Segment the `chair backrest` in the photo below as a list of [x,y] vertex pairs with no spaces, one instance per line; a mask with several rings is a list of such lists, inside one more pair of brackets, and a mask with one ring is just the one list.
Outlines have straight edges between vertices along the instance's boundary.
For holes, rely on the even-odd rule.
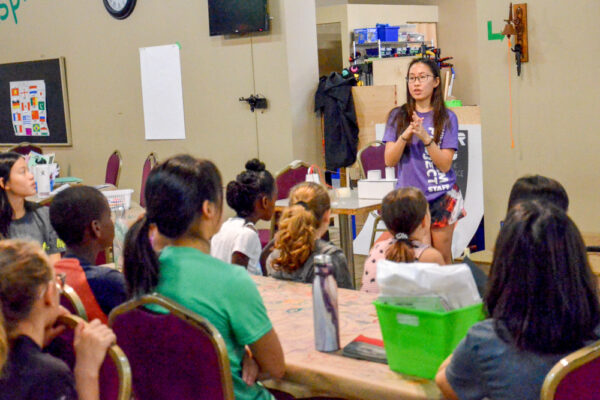
[[154,152],[151,152],[147,157],[143,164],[142,177],[140,193],[140,206],[144,207],[146,206],[145,201],[145,187],[148,176],[151,171],[157,163],[157,158]]
[[[117,345],[113,345],[108,348],[107,355],[100,369],[99,379],[100,395],[100,400],[131,400],[131,390],[132,378],[130,366],[127,358],[121,348]],[[74,329],[82,320],[82,319],[74,315],[59,316],[59,323],[63,324],[68,328],[60,335],[47,347],[47,351],[54,356],[60,358],[73,370],[75,362],[75,352],[73,347]]]
[[63,291],[60,297],[60,305],[64,307],[73,314],[78,316],[84,320],[88,321],[87,311],[86,313],[85,307],[79,296],[71,286],[65,284]]
[[[109,316],[109,324],[117,336],[118,343],[124,351],[132,365],[134,394],[137,400],[159,399],[220,399],[234,399],[232,378],[226,346],[219,332],[205,319],[161,295],[153,294],[138,298],[123,304],[114,309]],[[148,306],[165,308],[169,313],[149,311]]]
[[118,183],[122,164],[122,160],[120,152],[116,150],[109,156],[107,164],[105,179],[105,183],[114,185],[114,186],[118,187]]
[[22,142],[13,147],[8,150],[10,152],[14,152],[23,155],[27,155],[32,151],[36,152],[39,154],[43,154],[43,152],[42,148],[36,145],[34,145],[28,142]]
[[310,166],[304,162],[300,161],[298,162],[294,162],[277,172],[275,178],[278,191],[278,195],[277,199],[287,199],[291,188],[297,184],[305,181],[307,172]]
[[367,171],[374,170],[381,170],[381,177],[385,177],[385,167],[386,167],[384,158],[385,146],[383,142],[377,140],[367,144],[367,145],[358,152],[358,158],[362,179],[367,178]]
[[541,400],[585,400],[598,399],[600,392],[600,348],[600,341],[576,351],[560,360],[550,371],[546,377],[541,390]]

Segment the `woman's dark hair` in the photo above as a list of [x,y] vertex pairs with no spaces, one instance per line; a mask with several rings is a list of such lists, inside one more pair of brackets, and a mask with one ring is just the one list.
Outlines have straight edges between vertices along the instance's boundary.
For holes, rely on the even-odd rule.
[[387,194],[384,198],[382,204],[382,218],[388,230],[395,236],[399,234],[405,234],[407,238],[403,239],[396,238],[395,242],[387,251],[385,255],[387,260],[398,262],[413,262],[415,258],[414,250],[408,238],[412,232],[416,230],[425,217],[428,211],[428,203],[424,195],[419,189],[412,187],[404,187],[406,188],[397,189]]
[[571,219],[559,208],[547,202],[534,200],[520,203],[510,210],[497,239],[485,301],[490,317],[495,319],[497,333],[506,341],[512,341],[518,348],[541,353],[566,353],[582,347],[587,340],[597,340],[594,330],[600,321],[600,307],[598,297],[597,281],[589,266],[585,246],[580,233]]
[[247,170],[237,175],[236,180],[228,183],[226,190],[226,197],[227,203],[237,214],[240,218],[246,218],[253,214],[255,206],[256,200],[264,196],[272,196],[275,189],[275,181],[271,173],[265,169],[265,164],[257,159],[252,159],[247,162],[245,166]]
[[[14,215],[12,207],[9,202],[8,197],[4,188],[0,186],[0,233],[4,238],[8,238],[8,231]],[[20,154],[12,152],[7,152],[3,153],[0,153],[0,178],[2,178],[3,186],[10,180],[10,171],[17,160],[22,157]]]
[[[433,110],[434,140],[436,144],[440,143],[441,137],[444,130],[447,126],[449,122],[448,112],[443,99],[441,80],[439,85],[433,89],[431,103]],[[407,81],[406,90],[406,103],[400,107],[400,111],[396,115],[396,120],[392,122],[397,125],[396,138],[402,134],[412,121],[413,114],[416,110],[416,102],[410,93]],[[409,65],[407,75],[407,79],[413,65],[420,63],[427,65],[431,71],[433,79],[440,78],[440,69],[435,61],[430,59],[414,59]],[[388,115],[388,121],[391,122]],[[394,108],[389,115],[395,110]]]
[[522,201],[538,199],[545,200],[554,204],[566,212],[568,210],[569,200],[567,193],[563,186],[556,180],[544,176],[536,175],[528,175],[520,178],[515,182],[511,190],[508,203],[508,211],[515,205]]
[[175,239],[185,234],[196,217],[202,214],[203,202],[208,201],[214,203],[220,208],[222,204],[222,183],[220,174],[217,168],[211,161],[197,159],[189,155],[178,155],[170,158],[155,167],[149,174],[145,189],[145,196],[147,205],[145,217],[135,223],[126,234],[124,252],[124,273],[130,297],[151,293],[158,283],[159,269],[158,259],[150,243],[149,234],[150,224],[155,224],[160,234],[168,238]]

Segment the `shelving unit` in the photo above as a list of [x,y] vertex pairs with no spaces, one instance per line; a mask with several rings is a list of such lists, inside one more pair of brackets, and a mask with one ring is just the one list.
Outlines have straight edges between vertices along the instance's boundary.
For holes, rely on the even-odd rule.
[[378,58],[382,58],[382,48],[393,48],[415,46],[419,46],[419,47],[423,44],[427,44],[431,45],[431,41],[410,41],[388,42],[383,42],[379,40],[376,42],[356,43],[356,41],[353,41],[353,54],[356,62],[356,48],[378,48]]

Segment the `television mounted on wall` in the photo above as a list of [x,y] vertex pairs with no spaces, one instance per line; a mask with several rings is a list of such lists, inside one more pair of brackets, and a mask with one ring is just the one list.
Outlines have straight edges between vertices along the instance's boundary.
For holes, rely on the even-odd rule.
[[237,34],[256,32],[264,32],[269,30],[269,17],[267,9],[267,0],[208,0],[209,12],[209,16],[210,36]]

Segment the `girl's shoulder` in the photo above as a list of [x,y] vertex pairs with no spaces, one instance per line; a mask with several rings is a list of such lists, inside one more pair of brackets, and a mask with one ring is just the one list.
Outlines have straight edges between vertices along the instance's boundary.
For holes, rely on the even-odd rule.
[[447,108],[446,109],[447,115],[451,123],[456,123],[457,121],[457,117],[455,113],[451,109]]

